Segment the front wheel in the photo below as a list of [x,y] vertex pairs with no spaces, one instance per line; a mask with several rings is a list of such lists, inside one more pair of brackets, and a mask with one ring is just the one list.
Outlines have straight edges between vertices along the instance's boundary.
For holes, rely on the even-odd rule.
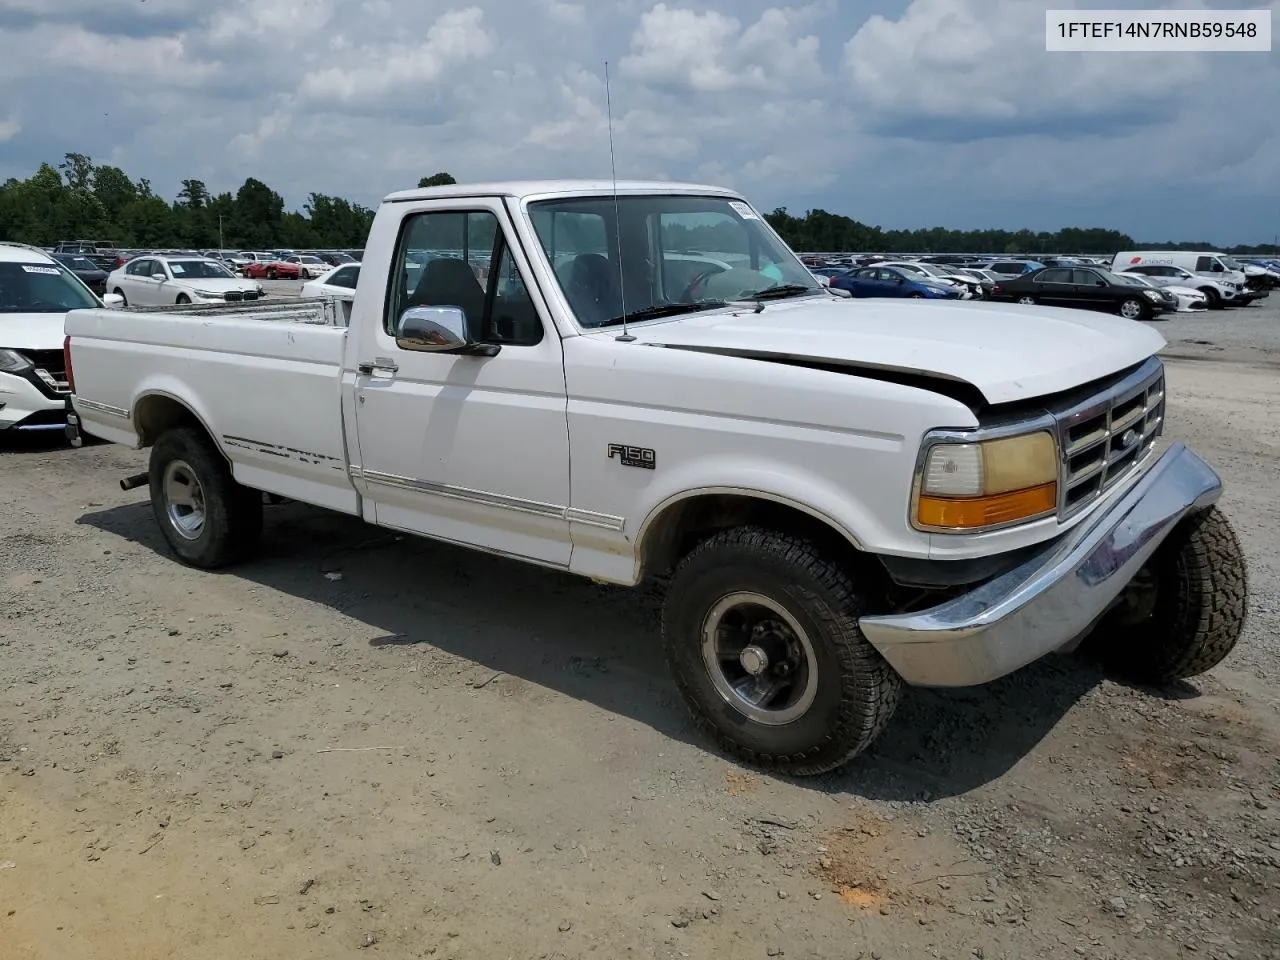
[[909,294],[909,298],[915,299],[919,299],[923,298],[923,294],[916,292]]
[[1168,683],[1205,673],[1223,660],[1234,649],[1242,632],[1246,614],[1248,589],[1247,567],[1237,536],[1223,513],[1213,507],[1183,519],[1129,584],[1119,603],[1096,628],[1087,646],[1104,664],[1133,679],[1150,683]]
[[1120,316],[1126,319],[1135,321],[1147,319],[1148,308],[1139,300],[1132,298],[1127,298],[1120,305],[1118,311]]
[[716,534],[689,553],[675,570],[663,608],[662,631],[666,655],[677,684],[698,728],[745,762],[795,775],[812,775],[835,769],[866,748],[888,724],[900,697],[901,679],[866,639],[857,623],[865,605],[844,569],[824,558],[812,544],[796,537],[757,527],[738,527]]
[[1216,310],[1219,309],[1224,309],[1225,305],[1220,294],[1215,288],[1210,287],[1206,287],[1199,290],[1206,296],[1208,308]]
[[204,432],[197,427],[179,427],[163,433],[152,448],[149,467],[149,480],[153,513],[169,546],[184,563],[200,568],[213,569],[243,558],[257,544],[262,528],[262,499],[259,493],[236,482],[224,457]]
[[190,298],[185,294],[179,294],[176,298],[175,303],[178,305],[183,305],[190,304],[191,302]]
[[271,280],[275,280],[277,277],[277,272],[273,269],[269,269],[265,271],[265,275],[266,279]]

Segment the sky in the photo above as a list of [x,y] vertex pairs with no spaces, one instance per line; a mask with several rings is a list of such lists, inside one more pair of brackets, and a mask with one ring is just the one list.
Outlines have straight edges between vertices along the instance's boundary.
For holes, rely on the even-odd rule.
[[1261,0],[1220,3],[1191,0],[820,0],[790,4],[752,0],[169,0],[0,0],[0,178],[24,177],[73,150],[121,167],[172,200],[183,178],[202,179],[215,192],[234,190],[250,175],[265,181],[298,208],[312,190],[375,205],[381,197],[442,169],[461,181],[610,175],[604,63],[608,60],[618,176],[689,180],[733,187],[764,211],[783,205],[796,215],[817,207],[887,228],[1118,228],[1137,238],[1269,243],[1280,230],[1280,53],[1046,53],[1045,8],[1267,7]]

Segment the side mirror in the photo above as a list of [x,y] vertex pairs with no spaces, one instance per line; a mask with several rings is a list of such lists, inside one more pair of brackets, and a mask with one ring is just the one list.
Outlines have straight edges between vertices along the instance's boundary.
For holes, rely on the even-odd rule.
[[839,287],[833,286],[828,286],[827,289],[834,295],[844,298],[852,298],[853,294],[849,291]]
[[906,283],[906,281],[904,277],[899,276],[895,278],[895,284],[902,285]]
[[1095,285],[1099,287],[1105,287],[1109,284],[1104,280],[1096,280]]
[[158,281],[164,281],[167,279],[165,273],[156,272],[151,275],[151,278]]
[[125,301],[124,297],[118,294],[113,293],[103,294],[102,301],[107,308],[117,309],[124,305]]
[[463,310],[455,306],[418,306],[408,308],[402,313],[396,326],[396,342],[401,349],[424,352],[459,353],[483,356],[493,356],[499,352],[500,346],[480,342],[474,338]]

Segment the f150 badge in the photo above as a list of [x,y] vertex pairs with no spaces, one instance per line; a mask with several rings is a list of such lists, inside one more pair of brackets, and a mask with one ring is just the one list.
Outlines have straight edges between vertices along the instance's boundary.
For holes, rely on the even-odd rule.
[[652,470],[656,468],[656,455],[653,449],[621,444],[608,444],[608,457],[612,459],[617,457],[622,465],[626,466]]

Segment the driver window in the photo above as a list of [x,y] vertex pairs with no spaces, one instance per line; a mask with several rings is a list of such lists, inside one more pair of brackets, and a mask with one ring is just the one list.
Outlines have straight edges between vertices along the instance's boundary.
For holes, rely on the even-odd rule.
[[524,281],[506,243],[497,216],[489,211],[443,211],[420,213],[406,218],[393,264],[388,309],[383,323],[387,333],[394,336],[396,323],[406,308],[417,306],[454,306],[461,309],[477,339],[491,344],[534,345],[542,340],[542,325]]

